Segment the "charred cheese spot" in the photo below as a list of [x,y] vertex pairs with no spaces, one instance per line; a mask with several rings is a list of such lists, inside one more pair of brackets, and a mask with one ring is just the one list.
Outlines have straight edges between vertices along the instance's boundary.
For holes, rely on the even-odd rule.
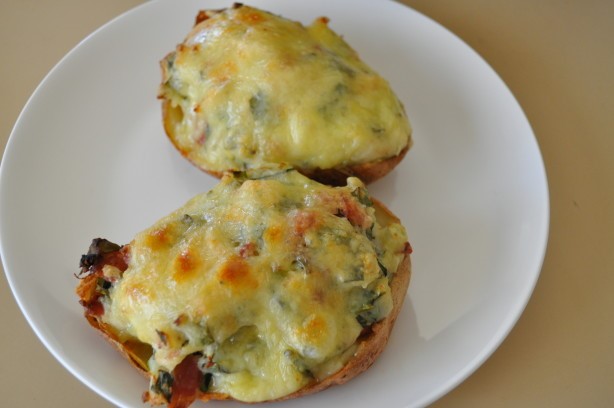
[[237,70],[236,64],[232,61],[228,61],[220,65],[214,69],[210,71],[210,75],[211,79],[217,82],[222,83],[228,81],[230,77],[236,74]]
[[258,283],[251,271],[250,265],[242,258],[235,258],[233,257],[223,264],[218,274],[219,280],[223,285],[227,285],[234,290],[247,289],[253,289],[257,287]]
[[322,316],[316,314],[312,314],[305,320],[302,326],[299,330],[299,335],[301,338],[301,340],[308,344],[316,344],[322,341],[322,339],[326,337],[330,330],[329,326],[326,321]]
[[267,228],[264,233],[264,240],[268,243],[272,245],[278,244],[282,241],[285,234],[284,229],[278,225],[274,225]]
[[154,250],[158,250],[163,248],[171,243],[172,237],[168,230],[168,226],[165,226],[155,229],[148,234],[147,234],[145,238],[147,246]]
[[184,281],[193,277],[197,274],[200,269],[201,262],[199,254],[195,251],[189,248],[182,250],[176,258],[173,265],[174,269],[173,277],[175,281],[180,282]]
[[263,12],[259,12],[254,10],[253,12],[244,13],[240,14],[239,20],[251,25],[252,24],[256,24],[262,22],[266,20],[266,16]]

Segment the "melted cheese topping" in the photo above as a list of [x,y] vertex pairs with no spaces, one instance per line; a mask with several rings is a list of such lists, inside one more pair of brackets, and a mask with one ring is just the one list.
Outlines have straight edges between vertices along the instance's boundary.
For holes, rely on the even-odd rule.
[[196,164],[209,170],[220,171],[268,167],[272,164],[284,163],[296,168],[309,169],[320,168],[325,169],[380,160],[395,156],[410,143],[411,129],[402,105],[385,80],[359,59],[357,53],[339,36],[328,28],[326,18],[319,18],[309,27],[250,7],[244,6],[212,14],[210,18],[197,25],[184,42],[162,62],[163,76],[160,98],[170,101],[172,121],[166,124],[167,131],[180,151]]
[[350,177],[348,186],[333,188],[314,182],[294,171],[284,171],[254,180],[226,175],[217,187],[190,200],[187,204],[138,235],[130,245],[131,255],[127,269],[102,301],[105,307],[104,321],[115,330],[120,339],[135,338],[152,346],[154,352],[148,367],[155,377],[159,371],[171,372],[188,354],[202,354],[202,370],[213,375],[209,391],[225,393],[244,401],[262,401],[281,397],[299,389],[314,379],[323,378],[339,370],[353,353],[355,342],[363,328],[386,316],[392,307],[387,271],[396,271],[404,256],[403,249],[407,240],[404,228],[397,221],[380,224],[362,183]]

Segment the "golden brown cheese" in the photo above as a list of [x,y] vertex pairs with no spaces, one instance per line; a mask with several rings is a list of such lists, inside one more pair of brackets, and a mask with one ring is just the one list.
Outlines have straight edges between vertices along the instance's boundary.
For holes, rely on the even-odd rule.
[[162,392],[159,380],[172,371],[188,356],[199,356],[199,369],[208,376],[207,391],[226,394],[236,399],[249,402],[275,399],[292,393],[314,380],[325,378],[340,369],[353,354],[356,341],[364,328],[386,317],[392,307],[389,280],[405,255],[406,235],[404,228],[396,222],[384,225],[376,223],[375,210],[359,179],[350,178],[346,187],[328,187],[313,181],[294,171],[285,170],[253,180],[227,174],[213,190],[195,197],[184,206],[136,236],[130,246],[130,259],[122,276],[114,266],[105,266],[103,273],[113,281],[100,301],[104,307],[103,321],[120,340],[136,340],[152,346],[153,352],[147,368],[153,374],[152,391]]
[[174,119],[167,130],[179,150],[194,163],[207,170],[217,172],[269,167],[281,163],[300,169],[327,169],[382,160],[396,156],[410,144],[411,128],[402,105],[386,81],[363,62],[348,44],[328,27],[326,18],[317,19],[309,27],[245,5],[209,13],[210,17],[196,26],[183,43],[162,61],[163,83],[160,89],[160,98],[169,101]]

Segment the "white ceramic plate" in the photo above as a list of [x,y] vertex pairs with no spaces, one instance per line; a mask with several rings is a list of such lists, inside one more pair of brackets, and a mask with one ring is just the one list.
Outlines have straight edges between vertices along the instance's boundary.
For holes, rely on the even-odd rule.
[[[547,240],[549,209],[546,177],[536,140],[523,112],[503,82],[477,54],[447,30],[415,11],[393,2],[369,0],[318,0],[306,2],[255,0],[251,4],[306,23],[321,15],[331,16],[331,27],[344,35],[366,61],[388,79],[405,105],[414,127],[415,146],[395,172],[371,186],[371,192],[398,214],[408,229],[414,250],[412,286],[388,347],[372,369],[350,383],[304,399],[277,404],[275,408],[316,406],[389,407],[419,407],[434,401],[467,377],[495,350],[519,318],[538,278]],[[140,396],[148,383],[86,324],[74,293],[78,260],[93,237],[102,236],[124,244],[137,232],[180,205],[190,197],[213,186],[216,181],[188,164],[174,149],[163,134],[156,92],[159,79],[158,61],[186,35],[198,9],[227,7],[230,0],[174,1],[151,1],[103,26],[67,55],[42,82],[19,117],[3,157],[0,178],[0,232],[2,256],[8,280],[29,323],[54,356],[81,381],[115,404],[126,407],[141,406]]]

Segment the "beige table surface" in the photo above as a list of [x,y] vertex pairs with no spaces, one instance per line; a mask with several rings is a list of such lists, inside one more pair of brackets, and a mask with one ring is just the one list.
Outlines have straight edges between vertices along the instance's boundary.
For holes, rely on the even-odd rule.
[[[438,21],[464,40],[488,61],[512,90],[527,114],[542,150],[548,175],[551,200],[550,240],[541,276],[525,312],[509,336],[489,360],[462,384],[432,406],[439,407],[614,407],[614,1],[467,0],[463,1],[404,0],[406,4]],[[13,125],[26,100],[48,71],[85,36],[104,23],[141,2],[137,0],[0,0],[0,145],[3,151]],[[108,403],[71,376],[44,348],[22,316],[3,275],[0,281],[0,407],[110,407]]]

